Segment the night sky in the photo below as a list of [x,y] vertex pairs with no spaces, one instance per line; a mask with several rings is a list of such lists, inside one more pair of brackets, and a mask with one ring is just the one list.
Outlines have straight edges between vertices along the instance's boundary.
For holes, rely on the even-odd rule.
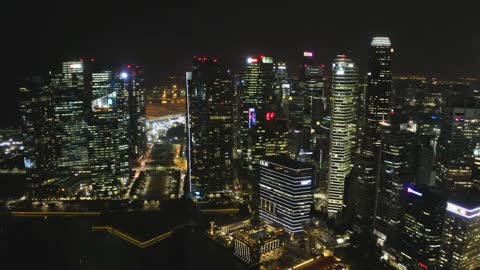
[[[97,61],[114,64],[125,63],[144,64],[147,86],[160,82],[168,75],[174,74],[181,75],[189,68],[193,56],[211,56],[231,65],[235,71],[240,69],[249,54],[264,54],[288,61],[292,69],[299,63],[299,53],[306,49],[314,50],[321,63],[330,64],[336,54],[345,53],[359,64],[362,72],[366,73],[367,49],[371,38],[376,35],[390,35],[395,51],[394,74],[420,74],[445,78],[464,76],[480,77],[480,14],[472,1],[448,1],[449,6],[441,6],[440,1],[386,1],[367,4],[362,1],[268,1],[211,1],[94,1],[3,1],[0,10],[2,71],[0,75],[2,96],[0,100],[1,126],[16,123],[16,93],[20,79],[28,74],[48,71],[62,60],[95,57]],[[328,2],[338,2],[342,4],[325,4]]]

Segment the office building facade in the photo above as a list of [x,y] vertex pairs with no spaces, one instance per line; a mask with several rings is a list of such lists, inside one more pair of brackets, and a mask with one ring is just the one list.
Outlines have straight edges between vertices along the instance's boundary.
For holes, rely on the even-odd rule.
[[440,265],[441,269],[476,269],[480,268],[480,195],[478,191],[471,190],[470,192],[461,192],[453,194],[447,203],[443,227],[442,242],[440,252]]
[[377,188],[374,228],[374,233],[379,237],[379,243],[384,244],[386,239],[389,246],[396,247],[399,241],[403,217],[403,199],[405,195],[404,189],[409,185],[415,183],[415,157],[414,153],[415,141],[415,135],[408,123],[408,117],[397,112],[391,112],[390,120],[381,122],[382,127],[380,160],[380,170]]
[[398,256],[403,264],[409,269],[439,269],[439,259],[442,237],[443,222],[447,198],[446,193],[439,189],[434,187],[423,185],[408,185],[404,191],[405,197],[405,207],[403,215],[403,227],[401,235],[401,242],[398,251]]
[[310,209],[313,202],[313,196],[312,185],[314,182],[314,169],[310,165],[296,161],[284,156],[279,156],[260,161],[260,178],[259,182],[260,188],[260,217],[263,221],[280,225],[289,233],[298,233],[303,231],[302,224],[310,219]]

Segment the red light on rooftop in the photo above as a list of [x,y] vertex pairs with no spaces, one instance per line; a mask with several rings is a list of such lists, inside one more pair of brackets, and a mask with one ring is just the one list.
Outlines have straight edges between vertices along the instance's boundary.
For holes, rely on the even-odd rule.
[[320,66],[323,68],[325,68],[325,65],[323,64]]
[[261,60],[262,59],[266,57],[263,55],[260,56]]
[[137,64],[136,68],[140,68],[139,64],[138,66]]
[[390,115],[395,115],[396,113],[396,112],[392,110],[390,113]]
[[81,61],[82,62],[83,62],[83,58],[79,60]]
[[133,67],[129,64],[128,66],[127,64],[127,68],[129,68],[129,69]]
[[218,62],[218,59],[216,59],[212,60],[216,63]]
[[91,62],[95,62],[95,59],[93,58],[91,58]]

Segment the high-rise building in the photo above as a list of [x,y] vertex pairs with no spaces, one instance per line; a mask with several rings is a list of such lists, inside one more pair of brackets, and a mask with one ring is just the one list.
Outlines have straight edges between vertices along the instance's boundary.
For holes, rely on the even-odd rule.
[[472,187],[472,171],[475,162],[474,151],[480,143],[480,108],[464,103],[463,106],[449,106],[444,108],[443,113],[443,120],[441,126],[441,131],[436,150],[436,184],[447,189],[458,189]]
[[323,67],[315,62],[314,57],[314,53],[306,50],[303,54],[303,62],[300,71],[300,88],[302,89],[302,93],[304,97],[305,107],[305,123],[314,127],[318,128],[319,124],[317,124],[323,116],[322,113],[326,108],[326,98],[324,88],[324,76]]
[[311,132],[310,128],[302,126],[298,126],[300,127],[294,127],[291,131],[290,137],[291,136],[289,147],[290,148],[289,152],[291,157],[295,157],[296,158],[300,156],[302,152],[308,152]]
[[385,239],[390,247],[396,247],[399,241],[400,233],[402,228],[403,212],[403,207],[402,203],[405,193],[404,191],[407,186],[415,182],[415,168],[414,170],[415,158],[414,152],[415,140],[414,133],[408,123],[408,117],[397,112],[392,111],[390,120],[381,123],[382,127],[380,159],[380,170],[377,191],[375,216],[374,227],[374,232],[379,238],[379,243],[384,245]]
[[56,168],[56,154],[54,142],[55,139],[53,131],[53,115],[52,92],[48,81],[40,76],[33,76],[26,79],[20,89],[20,109],[22,132],[24,143],[24,164],[27,171],[27,188],[30,195],[41,197],[39,186],[53,176]]
[[313,196],[312,185],[314,181],[314,168],[305,163],[299,162],[284,156],[277,156],[277,157],[266,159],[260,161],[260,217],[263,221],[280,225],[289,233],[297,233],[303,231],[303,223],[309,220],[310,216],[310,210],[313,203]]
[[131,152],[131,158],[135,159],[145,151],[147,139],[146,136],[146,124],[145,107],[146,103],[145,96],[145,89],[144,82],[143,67],[139,65],[132,65],[128,64],[123,70],[120,75],[123,80],[123,87],[127,89],[129,95],[128,99],[130,112],[130,128]]
[[373,226],[375,203],[375,189],[379,163],[380,135],[381,131],[380,122],[385,119],[391,109],[390,100],[392,92],[392,74],[391,59],[393,51],[389,37],[374,37],[370,45],[368,63],[367,86],[364,101],[363,115],[364,119],[362,129],[359,161],[357,165],[356,176],[355,219],[355,227],[357,231],[371,231]]
[[274,72],[274,80],[273,84],[274,92],[274,96],[277,101],[281,101],[283,96],[284,96],[290,91],[291,87],[291,82],[292,80],[288,78],[287,66],[285,62],[276,62],[273,64]]
[[51,81],[51,85],[53,93],[53,111],[55,142],[55,148],[57,152],[57,165],[56,174],[63,176],[89,172],[88,139],[88,131],[85,111],[87,104],[87,99],[86,95],[90,90],[90,79],[85,69],[84,63],[81,61],[62,62],[62,72],[53,74]]
[[266,122],[267,126],[265,136],[265,152],[264,157],[271,157],[281,155],[286,155],[289,151],[288,147],[289,141],[289,136],[288,119],[284,118],[276,117],[276,112],[270,112],[266,118]]
[[93,192],[95,197],[116,197],[120,195],[122,186],[126,183],[130,175],[128,144],[125,144],[128,136],[128,124],[126,123],[128,111],[128,107],[124,99],[129,94],[123,88],[120,80],[114,78],[114,73],[110,71],[92,73],[91,98],[91,107],[88,111],[89,147],[89,159],[90,163]]
[[439,258],[442,236],[443,221],[447,197],[445,193],[440,189],[423,185],[409,185],[405,190],[405,207],[403,217],[404,222],[401,237],[401,241],[398,254],[401,259],[401,263],[409,269],[438,269]]
[[243,167],[245,172],[254,172],[258,171],[259,161],[265,156],[265,127],[267,115],[267,106],[271,101],[274,95],[273,80],[274,82],[274,72],[273,61],[271,57],[262,56],[260,57],[249,57],[247,60],[247,66],[243,73],[242,83],[241,104],[241,147]]
[[348,58],[344,55],[339,55],[334,61],[332,69],[331,113],[330,144],[329,171],[328,196],[328,206],[327,208],[329,216],[334,217],[343,210],[344,204],[345,183],[346,177],[350,174],[352,167],[352,156],[355,145],[354,145],[356,134],[357,101],[358,77],[357,66]]
[[292,81],[282,84],[282,93],[283,91],[281,103],[283,112],[289,120],[289,126],[294,127],[298,125],[303,125],[304,121],[304,97],[301,90],[295,81]]
[[461,192],[453,194],[447,203],[443,227],[443,234],[440,252],[440,263],[441,269],[476,269],[480,268],[480,195],[478,191],[471,190],[470,192]]
[[228,67],[219,63],[217,59],[195,58],[192,72],[187,83],[188,100],[187,104],[188,108],[190,152],[191,180],[195,190],[201,192],[210,192],[224,190],[227,184],[231,184],[233,145],[233,110],[234,94],[233,75]]
[[[136,123],[142,122],[140,115],[142,112],[141,69],[130,67],[117,74],[110,70],[97,71],[94,58],[90,61],[77,61],[63,62],[61,71],[53,73],[47,81],[41,82],[30,80],[21,90],[23,98],[21,103],[22,121],[24,125],[26,152],[25,164],[29,171],[28,175],[29,183],[39,196],[54,196],[59,195],[57,186],[65,187],[62,191],[62,195],[102,197],[116,197],[120,196],[126,183],[131,179],[131,159],[136,150],[132,142],[133,137],[140,138],[145,136],[144,129],[131,123],[131,114],[137,119]],[[132,110],[131,96],[138,100],[133,103],[137,108]],[[48,184],[38,186],[48,180]]]

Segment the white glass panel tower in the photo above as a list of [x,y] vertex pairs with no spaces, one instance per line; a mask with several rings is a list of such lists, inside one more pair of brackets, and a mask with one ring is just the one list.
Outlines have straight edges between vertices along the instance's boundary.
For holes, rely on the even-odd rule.
[[328,216],[334,217],[341,211],[344,205],[344,198],[345,180],[352,168],[352,156],[355,143],[356,131],[358,75],[357,68],[354,62],[344,55],[338,55],[332,66],[331,116],[330,145],[329,179],[328,188]]

